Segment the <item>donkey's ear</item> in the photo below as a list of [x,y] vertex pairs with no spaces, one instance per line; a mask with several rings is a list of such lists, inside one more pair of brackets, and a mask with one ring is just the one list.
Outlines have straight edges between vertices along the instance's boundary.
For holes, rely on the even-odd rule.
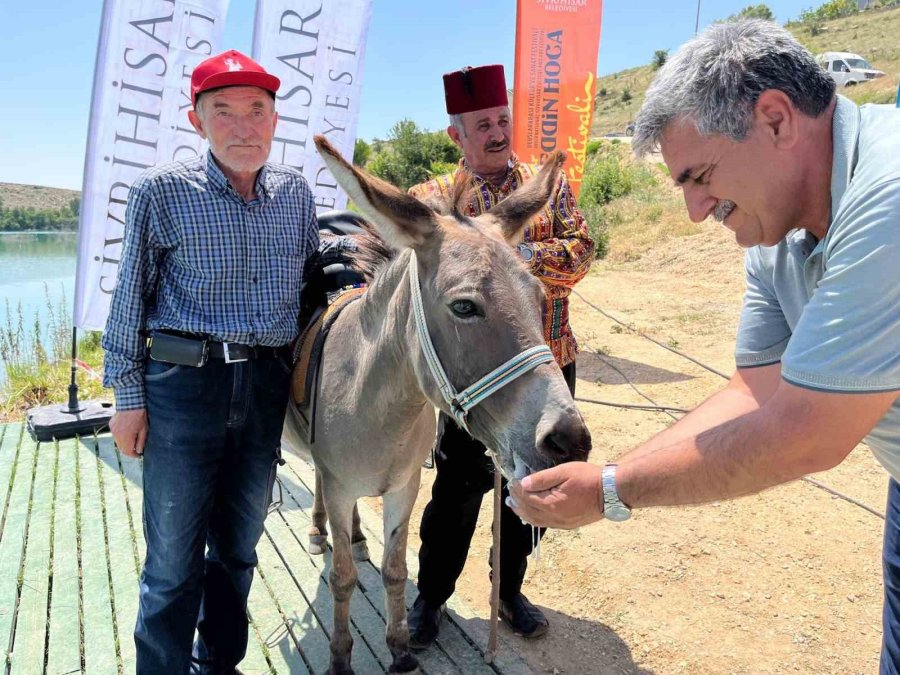
[[435,213],[427,206],[390,184],[358,169],[343,159],[337,151],[323,135],[316,135],[314,141],[319,152],[335,179],[348,194],[354,203],[373,224],[384,241],[392,248],[399,249],[420,245],[438,228]]
[[538,174],[478,219],[490,223],[499,229],[502,237],[511,244],[519,241],[521,230],[548,202],[558,181],[559,173],[566,158],[565,152],[555,151],[544,164]]

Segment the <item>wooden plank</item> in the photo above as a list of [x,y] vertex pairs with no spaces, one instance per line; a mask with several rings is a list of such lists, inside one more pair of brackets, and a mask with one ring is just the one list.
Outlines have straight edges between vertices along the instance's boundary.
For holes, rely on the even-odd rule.
[[[316,674],[327,670],[329,659],[329,639],[318,617],[308,601],[299,590],[267,534],[264,534],[257,549],[261,565],[265,568],[267,588],[273,601],[278,609],[289,640],[279,645],[279,659],[290,667],[290,672],[305,669]],[[279,673],[284,672],[283,666],[276,665],[276,669]]]
[[54,506],[53,531],[53,562],[47,664],[46,675],[81,672],[81,628],[79,620],[78,548],[76,526],[76,467],[79,448],[77,439],[69,439],[59,442]]
[[[264,646],[257,626],[251,615],[247,652],[244,659],[239,663],[238,670],[247,675],[272,675],[274,672],[270,667],[266,658],[267,650]],[[254,585],[263,583],[258,578],[254,580]]]
[[126,673],[134,672],[136,665],[136,654],[133,633],[138,610],[139,585],[135,543],[131,526],[123,475],[119,469],[119,462],[112,438],[105,435],[97,439],[100,462],[101,486],[103,498],[113,604],[116,618],[115,625],[123,668]]
[[[386,612],[384,608],[384,594],[380,571],[370,562],[357,564],[359,574],[358,590],[353,597],[352,612],[354,621],[366,624],[366,636],[373,648],[379,655],[383,663],[389,664],[391,658],[385,642],[385,630]],[[305,545],[307,530],[310,524],[309,514],[300,506],[306,500],[301,493],[307,489],[304,480],[294,472],[294,481],[285,481],[285,503],[281,511],[295,538]],[[415,653],[424,672],[437,674],[471,672],[479,672],[481,661],[477,653],[467,644],[470,659],[459,655],[458,660],[467,662],[470,670],[458,668],[440,647]],[[325,557],[312,557],[313,562],[321,560],[321,573],[324,579],[330,554]],[[407,606],[411,605],[409,598],[412,586],[407,584]],[[373,549],[376,556],[380,559],[381,549]],[[299,503],[295,498],[300,497]]]
[[118,672],[117,642],[113,622],[112,604],[100,489],[98,478],[98,461],[94,437],[82,438],[78,450],[78,477],[81,554],[82,594],[84,625],[84,656],[85,672],[99,675]]
[[125,487],[137,552],[138,569],[142,568],[146,555],[146,545],[143,528],[143,487],[142,460],[125,456],[117,451],[121,470],[125,480]]
[[276,603],[274,591],[269,581],[269,570],[266,564],[262,563],[257,568],[257,577],[251,587],[249,598],[249,611],[253,624],[257,629],[264,645],[265,651],[274,673],[281,674],[307,673],[311,672],[301,659],[280,609]]
[[10,474],[9,483],[8,503],[0,547],[0,643],[6,663],[13,641],[19,590],[18,583],[23,560],[26,531],[28,520],[28,507],[31,490],[36,446],[28,440],[22,439],[22,435],[13,433],[17,444],[21,442],[15,453],[14,465]]
[[[51,558],[51,522],[53,510],[54,475],[57,451],[54,443],[36,444],[37,460],[30,501],[30,511],[19,601],[14,640],[10,661],[12,674],[34,672],[37,664],[43,665],[48,612],[49,573]],[[34,443],[27,436],[22,443]]]
[[21,438],[24,432],[22,425],[12,424],[3,426],[3,437],[0,441],[0,539],[2,539],[9,501],[9,492],[12,485],[11,481],[16,464],[16,457]]

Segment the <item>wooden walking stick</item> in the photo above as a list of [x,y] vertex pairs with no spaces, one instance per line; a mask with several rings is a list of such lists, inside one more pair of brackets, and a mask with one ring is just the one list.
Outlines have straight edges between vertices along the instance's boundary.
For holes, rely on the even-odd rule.
[[501,481],[501,474],[499,466],[495,458],[494,483],[494,498],[492,562],[492,578],[490,604],[490,628],[488,644],[484,657],[485,663],[492,664],[497,654],[499,608],[500,578],[500,536],[502,488]]

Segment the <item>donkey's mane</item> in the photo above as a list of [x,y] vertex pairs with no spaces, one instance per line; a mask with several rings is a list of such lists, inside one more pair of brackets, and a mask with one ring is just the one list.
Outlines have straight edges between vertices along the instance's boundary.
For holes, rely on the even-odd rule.
[[353,268],[362,274],[368,284],[372,284],[377,275],[397,258],[398,252],[390,248],[378,233],[374,226],[367,221],[363,221],[362,225],[364,232],[353,236],[353,240],[356,244],[356,250],[349,254]]

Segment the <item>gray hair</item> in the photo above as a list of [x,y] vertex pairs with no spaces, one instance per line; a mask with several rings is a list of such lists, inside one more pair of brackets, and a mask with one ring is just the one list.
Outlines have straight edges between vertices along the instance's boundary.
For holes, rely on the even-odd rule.
[[462,137],[466,137],[466,133],[463,120],[462,118],[462,114],[450,114],[449,117],[450,125],[454,127],[459,133]]
[[636,119],[632,146],[638,158],[658,148],[663,133],[671,122],[683,119],[692,121],[702,136],[723,135],[735,141],[743,141],[749,132],[755,105],[762,92],[772,89],[784,92],[801,112],[815,118],[826,110],[834,98],[835,82],[816,61],[812,54],[781,26],[771,21],[751,19],[715,24],[683,45],[662,67],[649,88]]

